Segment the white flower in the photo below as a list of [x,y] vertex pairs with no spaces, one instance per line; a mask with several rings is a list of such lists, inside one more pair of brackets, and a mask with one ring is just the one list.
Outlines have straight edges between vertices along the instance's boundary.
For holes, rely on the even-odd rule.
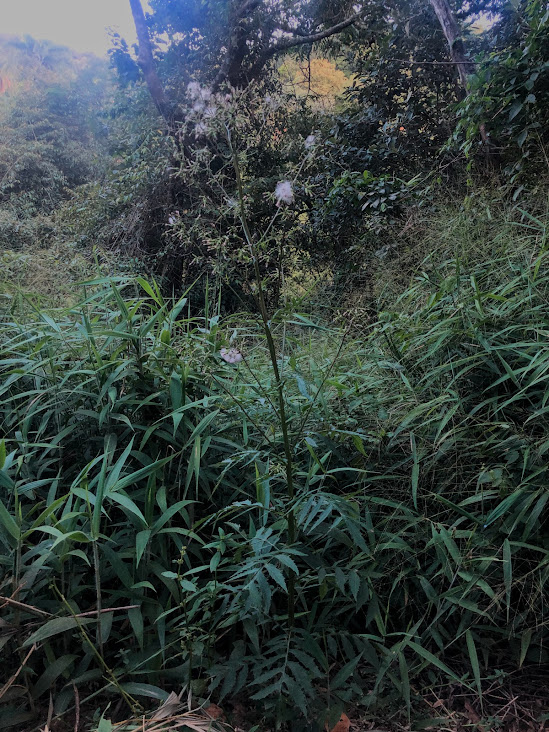
[[199,83],[195,81],[190,81],[187,86],[187,92],[192,100],[200,100],[204,103],[209,101],[212,96],[212,91],[206,87],[202,87]]
[[195,81],[190,81],[187,86],[187,92],[191,98],[195,99],[201,95],[201,87],[199,83]]
[[225,349],[227,348],[220,348],[220,355],[223,360],[228,363],[233,364],[241,362],[243,358],[242,354],[235,348]]
[[206,119],[214,117],[217,111],[217,107],[213,105],[209,105],[211,106],[206,107],[204,111],[204,116]]
[[316,136],[313,134],[311,134],[305,139],[304,144],[305,149],[309,149],[313,147],[315,145],[316,141]]
[[208,126],[203,122],[198,122],[195,126],[195,131],[194,129],[195,137],[199,137],[207,134],[208,130]]
[[275,191],[275,196],[277,200],[277,205],[279,206],[284,203],[285,204],[290,204],[294,201],[294,196],[292,187],[292,183],[289,181],[281,181],[277,183]]
[[195,113],[200,114],[204,111],[205,105],[203,101],[199,99],[193,103],[192,109]]

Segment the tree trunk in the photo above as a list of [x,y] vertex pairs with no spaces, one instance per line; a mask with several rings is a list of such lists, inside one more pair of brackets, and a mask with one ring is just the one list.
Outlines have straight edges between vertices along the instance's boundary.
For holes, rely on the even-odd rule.
[[449,46],[450,54],[452,60],[456,65],[465,97],[468,89],[468,75],[474,72],[474,65],[467,57],[465,53],[465,49],[459,26],[453,14],[450,6],[447,0],[429,0],[436,14],[444,34]]
[[140,0],[129,0],[137,35],[139,50],[137,61],[142,71],[153,101],[158,111],[170,126],[173,122],[171,109],[165,94],[160,80],[156,71],[150,39],[145,17]]
[[[436,14],[448,44],[452,61],[456,64],[462,89],[462,95],[464,99],[469,91],[469,75],[474,72],[475,66],[466,56],[464,43],[461,35],[460,28],[453,14],[450,6],[447,0],[429,0]],[[479,127],[481,139],[488,155],[488,149],[489,141],[484,122]]]

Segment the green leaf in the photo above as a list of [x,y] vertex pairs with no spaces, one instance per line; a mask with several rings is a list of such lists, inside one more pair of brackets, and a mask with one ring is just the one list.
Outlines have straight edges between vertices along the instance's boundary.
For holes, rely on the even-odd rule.
[[532,635],[532,629],[526,629],[521,636],[521,647],[520,652],[519,667],[522,667],[523,664],[530,646]]
[[331,681],[329,686],[333,690],[338,690],[343,686],[354,672],[358,663],[362,656],[361,653],[354,658],[342,667]]
[[526,127],[517,137],[517,142],[520,148],[521,147],[522,147],[528,136],[529,131]]
[[67,670],[78,657],[75,655],[63,655],[48,665],[41,677],[40,677],[31,691],[31,695],[33,699],[36,699],[47,691],[52,689],[57,678]]
[[518,489],[501,501],[501,503],[492,511],[490,513],[485,520],[484,528],[485,528],[501,517],[511,509],[518,499],[519,500],[524,494],[524,489]]
[[141,650],[143,650],[144,640],[144,621],[141,606],[128,609],[128,617],[135,637]]
[[219,413],[219,410],[215,410],[203,417],[199,423],[194,429],[191,435],[186,444],[186,447],[193,443],[196,437],[202,434],[212,421],[216,418]]
[[434,655],[417,643],[409,641],[407,645],[426,661],[437,668],[449,677],[460,683],[464,682],[447,666]]
[[503,558],[503,575],[506,594],[507,614],[507,620],[509,623],[511,601],[512,579],[512,556],[510,543],[508,537],[504,541],[502,550]]
[[144,526],[148,526],[146,520],[141,511],[131,499],[125,494],[119,491],[115,493],[110,493],[108,497],[110,501],[118,504],[131,514],[138,518]]
[[411,446],[412,450],[413,462],[411,479],[412,485],[412,497],[414,506],[417,511],[418,506],[417,497],[418,490],[419,472],[419,461],[416,444],[415,436],[413,432],[411,432],[410,435]]
[[408,664],[404,654],[401,650],[398,654],[400,676],[401,688],[401,692],[405,702],[406,706],[408,720],[410,719],[411,711],[411,700],[410,685],[408,669]]
[[40,643],[46,639],[64,632],[78,628],[79,625],[84,626],[96,622],[95,618],[77,618],[69,616],[65,617],[54,618],[48,621],[23,642],[22,646],[25,647]]
[[182,383],[181,376],[175,372],[173,372],[170,381],[170,387],[169,385],[172,409],[177,410],[182,406],[183,394],[183,387]]
[[468,651],[475,682],[481,703],[482,703],[482,690],[480,670],[476,647],[473,636],[469,628],[465,634]]
[[512,105],[509,112],[509,118],[508,116],[509,121],[511,121],[519,114],[523,107],[523,103],[519,100],[516,100]]
[[127,693],[132,696],[142,696],[160,701],[164,701],[168,698],[169,694],[167,691],[151,684],[135,682],[120,683],[121,688]]
[[[185,579],[181,579],[180,581],[180,585],[182,589],[187,591],[189,592],[196,593],[197,591],[197,586],[191,582]],[[174,578],[178,578],[176,574]]]
[[281,571],[277,567],[270,563],[265,564],[265,568],[275,582],[287,593],[287,587],[285,579]]
[[11,537],[16,540],[16,543],[20,538],[20,531],[19,527],[14,519],[5,507],[4,503],[0,499],[0,524]]
[[138,567],[141,559],[146,548],[152,533],[150,529],[146,529],[137,533],[136,538],[136,567]]
[[102,716],[97,727],[96,732],[113,732],[113,726],[110,720],[107,719]]

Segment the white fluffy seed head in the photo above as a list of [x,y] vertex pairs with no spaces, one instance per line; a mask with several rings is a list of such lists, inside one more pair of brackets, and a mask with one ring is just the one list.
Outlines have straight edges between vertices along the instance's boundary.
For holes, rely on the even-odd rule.
[[187,86],[187,92],[191,98],[195,99],[199,97],[200,95],[201,88],[199,83],[195,81],[190,81]]
[[291,204],[294,199],[292,184],[290,181],[281,181],[277,183],[275,190],[275,196],[279,205],[284,204]]
[[205,136],[208,132],[208,127],[206,123],[204,122],[198,122],[195,126],[194,130],[195,136],[196,137]]
[[240,363],[243,359],[242,354],[235,348],[225,349],[227,348],[220,348],[220,354],[221,358],[226,362],[231,364]]

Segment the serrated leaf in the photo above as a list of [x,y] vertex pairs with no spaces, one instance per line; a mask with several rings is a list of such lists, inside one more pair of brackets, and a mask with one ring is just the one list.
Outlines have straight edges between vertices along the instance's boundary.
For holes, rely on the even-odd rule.
[[275,582],[287,593],[287,588],[285,579],[281,571],[275,566],[271,563],[266,563],[265,568]]
[[340,689],[344,683],[346,683],[349,678],[354,672],[358,663],[362,656],[362,654],[357,655],[357,656],[342,667],[331,681],[330,684],[330,689],[335,690]]

